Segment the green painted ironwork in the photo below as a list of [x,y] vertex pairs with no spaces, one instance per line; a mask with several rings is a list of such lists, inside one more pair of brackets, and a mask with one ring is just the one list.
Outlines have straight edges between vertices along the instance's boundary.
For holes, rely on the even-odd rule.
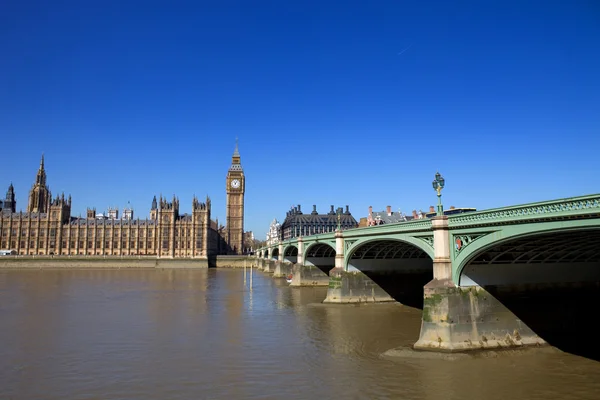
[[[396,241],[407,245],[425,253],[432,259],[434,258],[434,250],[433,245],[422,239],[422,236],[413,236],[409,234],[388,234],[386,235],[382,235],[367,237],[363,237],[353,241],[352,245],[347,247],[344,256],[344,269],[346,269],[354,253],[363,246],[372,244],[383,241]],[[431,236],[432,240],[433,243],[433,236]]]
[[[459,284],[460,276],[465,265],[483,251],[519,238],[578,229],[600,229],[600,194],[545,201],[447,216],[450,239],[450,254],[452,265],[452,278],[455,284]],[[413,246],[423,251],[433,259],[434,255],[434,245],[431,219],[417,219],[409,221],[352,229],[343,231],[344,245],[344,267],[347,268],[348,262],[354,252],[362,246],[369,245],[378,241],[399,241]],[[335,249],[335,232],[302,237],[304,244],[304,254],[308,254],[311,247],[320,243]],[[278,246],[270,246],[259,250],[266,259]],[[298,238],[284,241],[284,252],[290,246],[297,246]]]
[[[455,257],[452,261],[452,278],[454,283],[459,285],[460,281],[460,277],[465,266],[474,258],[478,255],[494,247],[513,240],[526,237],[533,237],[544,234],[559,232],[594,229],[600,229],[600,218],[587,218],[583,219],[557,220],[553,221],[506,225],[495,231],[478,237],[469,246],[466,250],[455,253]],[[459,236],[460,234],[451,233],[453,237]]]
[[495,225],[504,225],[514,223],[523,223],[532,221],[566,219],[587,215],[592,216],[600,216],[600,194],[547,201],[481,211],[452,215],[448,217],[448,224],[450,228],[472,226]]

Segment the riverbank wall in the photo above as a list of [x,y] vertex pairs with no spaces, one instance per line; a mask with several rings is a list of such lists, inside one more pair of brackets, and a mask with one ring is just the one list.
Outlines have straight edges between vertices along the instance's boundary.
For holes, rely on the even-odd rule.
[[88,269],[107,268],[111,269],[130,268],[159,268],[163,269],[172,268],[176,269],[185,268],[244,268],[244,266],[249,268],[252,264],[253,260],[245,256],[217,256],[213,257],[173,259],[167,258],[145,257],[87,257],[51,256],[5,256],[0,259],[0,269],[44,269],[48,268],[83,269]]

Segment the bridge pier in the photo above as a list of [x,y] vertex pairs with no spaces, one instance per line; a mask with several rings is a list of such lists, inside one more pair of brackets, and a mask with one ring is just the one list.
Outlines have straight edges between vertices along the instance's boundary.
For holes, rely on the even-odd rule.
[[512,312],[483,288],[478,286],[466,287],[459,287],[452,281],[452,265],[450,257],[450,245],[448,223],[448,217],[443,216],[432,218],[432,225],[434,240],[433,280],[424,286],[422,321],[420,337],[413,347],[420,350],[455,351],[517,347],[528,345],[544,345],[547,343],[537,335]]
[[263,266],[263,272],[269,273],[273,273],[275,269],[275,266],[276,260],[270,259],[269,260],[265,260],[265,262]]
[[292,274],[293,272],[293,264],[289,262],[281,261],[276,261],[275,264],[275,268],[273,274],[273,278],[284,278]]
[[323,303],[366,303],[389,302],[396,301],[390,295],[365,274],[357,270],[350,271],[346,271],[341,268],[333,268],[330,273],[327,295]]
[[422,321],[422,325],[419,340],[415,343],[414,348],[422,350],[457,351],[518,347],[532,345],[544,345],[547,343],[521,321],[518,317],[487,291],[479,286],[467,287],[458,287],[449,279],[442,280],[434,279],[425,286]]
[[327,295],[323,303],[362,303],[391,302],[395,301],[390,295],[365,274],[357,270],[352,270],[348,271],[344,269],[344,244],[343,233],[339,230],[335,232],[336,245],[335,268],[330,271]]
[[299,263],[293,264],[292,273],[293,277],[290,286],[296,286],[294,287],[305,286],[329,286],[329,276],[322,271],[319,267],[312,265],[304,265]]

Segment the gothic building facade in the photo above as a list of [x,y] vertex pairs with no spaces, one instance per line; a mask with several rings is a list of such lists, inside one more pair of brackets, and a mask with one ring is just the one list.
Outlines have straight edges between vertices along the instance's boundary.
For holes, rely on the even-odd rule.
[[[47,183],[43,156],[33,185],[29,193],[29,201],[25,212],[16,212],[16,203],[13,185],[9,186],[5,200],[0,203],[0,249],[9,250],[16,255],[69,255],[92,256],[152,256],[170,258],[194,258],[234,252],[242,247],[238,240],[242,239],[244,211],[243,206],[244,187],[245,181],[236,144],[232,165],[227,177],[227,185],[236,191],[227,191],[228,205],[228,235],[224,238],[215,222],[211,218],[211,201],[209,197],[203,202],[193,197],[191,214],[180,214],[180,200],[175,195],[170,201],[162,197],[153,197],[149,219],[133,219],[133,210],[128,207],[122,218],[97,218],[95,209],[88,208],[85,219],[71,216],[72,201],[70,196],[65,198],[64,193],[53,198]],[[236,178],[240,184],[232,183]],[[232,169],[237,173],[231,175]]]
[[228,244],[228,254],[242,254],[244,247],[244,206],[245,184],[245,177],[241,163],[241,159],[236,141],[236,146],[232,158],[232,162],[227,174],[226,181],[226,191],[227,197],[225,242]]

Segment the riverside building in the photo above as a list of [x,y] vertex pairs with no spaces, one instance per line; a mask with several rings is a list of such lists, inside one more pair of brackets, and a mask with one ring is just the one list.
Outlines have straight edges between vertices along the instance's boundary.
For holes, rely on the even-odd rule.
[[71,196],[65,197],[64,192],[54,198],[46,181],[46,173],[43,154],[35,180],[29,193],[26,211],[16,212],[16,198],[13,185],[9,186],[5,200],[0,203],[0,249],[4,254],[25,255],[134,256],[152,256],[168,258],[201,258],[221,254],[237,254],[242,252],[245,180],[237,143],[227,175],[227,224],[222,230],[211,218],[211,201],[209,197],[201,202],[194,195],[191,214],[180,214],[180,200],[175,196],[170,200],[161,196],[152,198],[149,218],[143,219],[133,219],[133,209],[128,206],[121,219],[111,208],[109,218],[97,215],[95,209],[89,207],[85,218],[71,216],[72,201]]

